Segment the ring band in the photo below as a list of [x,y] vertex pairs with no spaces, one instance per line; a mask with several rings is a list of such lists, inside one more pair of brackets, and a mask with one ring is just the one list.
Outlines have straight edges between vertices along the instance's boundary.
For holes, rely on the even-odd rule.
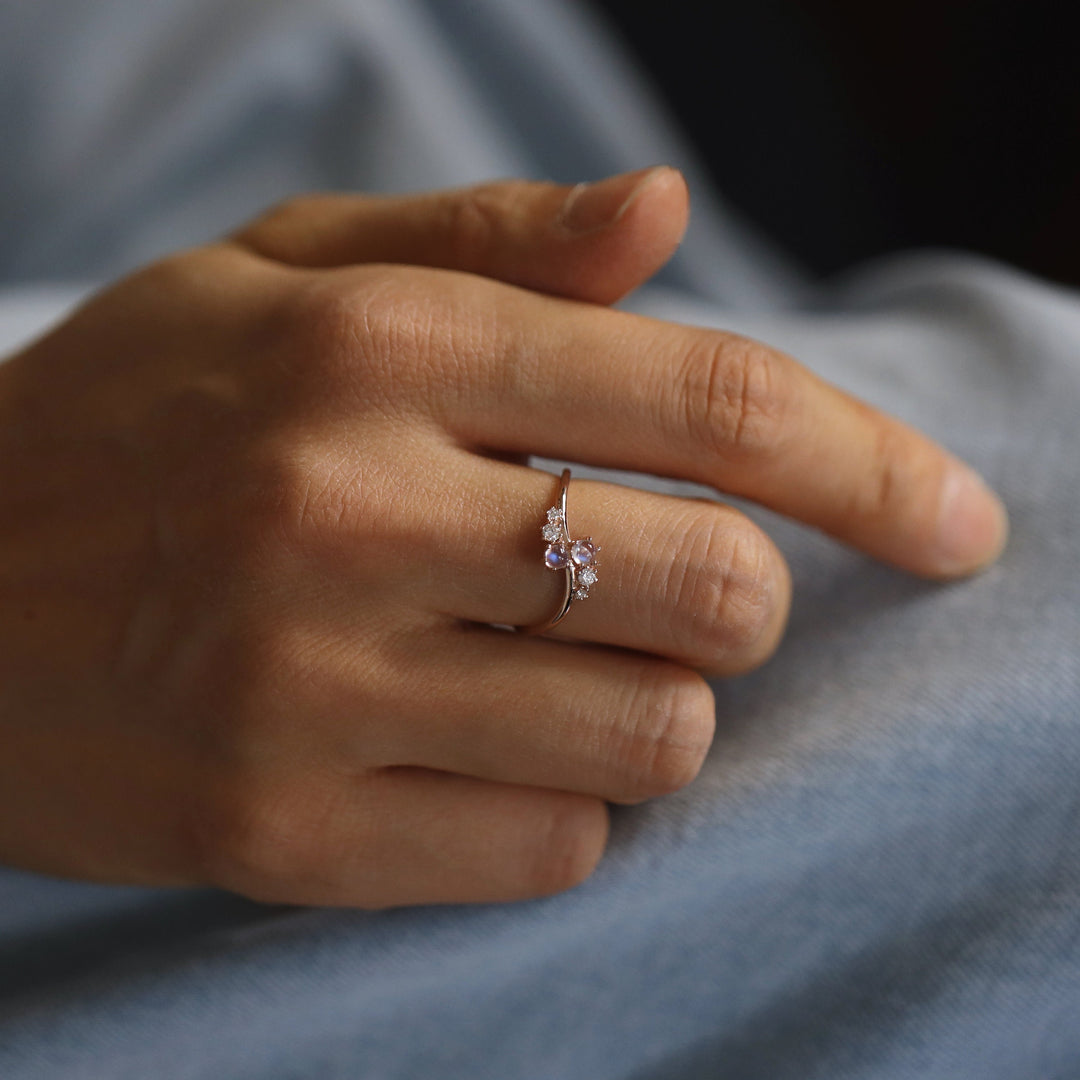
[[518,632],[529,634],[541,633],[554,627],[567,615],[574,600],[588,599],[589,589],[597,580],[597,555],[601,548],[592,541],[592,536],[573,540],[568,528],[566,506],[571,470],[565,467],[561,475],[558,502],[547,511],[547,519],[541,530],[546,546],[543,557],[545,567],[550,570],[563,570],[565,574],[565,592],[559,607],[552,616],[532,625],[516,626]]

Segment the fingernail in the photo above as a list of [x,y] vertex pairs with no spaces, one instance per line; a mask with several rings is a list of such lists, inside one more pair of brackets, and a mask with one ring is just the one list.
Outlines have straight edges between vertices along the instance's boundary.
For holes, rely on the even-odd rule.
[[994,562],[1005,546],[1008,530],[1007,514],[1001,501],[987,486],[980,476],[967,466],[958,462],[951,465],[943,486],[937,540],[937,559],[940,572],[946,575],[956,575],[974,571]]
[[655,166],[650,168],[617,175],[597,182],[577,184],[570,192],[559,213],[558,223],[573,233],[587,233],[609,227],[619,220],[638,197],[660,175],[673,170],[668,166]]

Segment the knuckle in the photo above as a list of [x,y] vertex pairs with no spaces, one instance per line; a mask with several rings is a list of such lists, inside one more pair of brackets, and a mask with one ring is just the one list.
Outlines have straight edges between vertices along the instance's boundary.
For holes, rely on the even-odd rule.
[[252,221],[252,225],[265,224],[290,224],[306,219],[313,207],[319,203],[321,197],[305,192],[301,192],[279,200],[268,207]]
[[358,409],[388,417],[431,413],[443,407],[443,398],[460,394],[464,366],[479,346],[471,332],[475,321],[445,280],[432,276],[437,272],[407,267],[371,266],[351,269],[346,276],[325,275],[309,278],[295,288],[285,303],[278,335],[288,368],[305,383],[313,405],[322,411],[347,408],[352,417]]
[[207,248],[190,248],[165,255],[148,263],[137,272],[139,280],[143,283],[157,288],[166,293],[179,289],[183,289],[199,276],[207,260]]
[[[247,502],[243,528],[255,571],[261,579],[308,570],[364,581],[369,590],[398,579],[395,575],[423,553],[416,515],[405,498],[413,493],[413,482],[396,471],[396,464],[374,451],[360,463],[347,449],[296,450],[290,461],[278,463],[274,480],[267,480]],[[362,544],[364,557],[357,558]]]
[[279,614],[271,626],[264,625],[249,635],[241,670],[246,693],[237,706],[231,727],[236,750],[243,757],[271,744],[282,745],[303,735],[296,730],[295,718],[298,711],[308,711],[317,694],[321,670],[320,648],[324,644],[316,631]]
[[517,203],[522,185],[512,182],[475,186],[446,201],[442,229],[455,266],[466,268],[483,263],[488,255],[496,248]]
[[308,439],[308,444],[277,435],[265,442],[230,482],[214,481],[213,512],[199,517],[199,505],[192,512],[199,524],[198,546],[208,560],[228,563],[234,575],[238,598],[254,600],[285,597],[300,577],[312,573],[363,582],[371,596],[414,572],[417,558],[423,558],[428,531],[419,528],[415,502],[432,490],[421,479],[401,474],[400,463],[374,442],[362,456],[352,447]]
[[765,346],[750,339],[704,332],[698,344],[687,353],[680,379],[675,380],[680,392],[683,419],[694,444],[704,447],[708,452],[730,459],[758,459],[776,454],[783,431],[784,407],[783,383],[779,357]]
[[561,892],[579,885],[591,875],[603,854],[608,837],[608,816],[603,801],[586,796],[560,795],[553,800],[549,815],[538,835],[533,858],[527,872],[526,893],[531,896],[543,896]]
[[268,509],[274,536],[280,539],[286,550],[308,557],[327,553],[336,549],[348,530],[347,526],[354,518],[354,491],[361,489],[361,482],[345,464],[327,455],[312,455],[310,460],[304,459],[297,461],[279,487],[276,500]]
[[341,278],[320,275],[308,278],[291,290],[281,312],[280,337],[300,371],[309,371],[325,385],[325,377],[341,374],[351,379],[368,371],[374,378],[367,380],[375,387],[379,377],[389,374],[390,358],[407,343],[403,339],[407,321],[400,319],[394,297],[393,277],[369,275],[350,275],[347,285]]
[[858,521],[888,521],[911,516],[912,493],[922,489],[924,481],[931,484],[940,474],[940,470],[926,468],[930,463],[923,455],[913,454],[910,436],[897,425],[884,418],[875,418],[872,443],[861,481],[853,485],[845,510],[848,517]]
[[619,771],[626,781],[626,796],[634,800],[669,794],[686,786],[699,774],[711,744],[715,727],[715,705],[712,692],[705,680],[689,669],[663,664],[636,687],[628,731],[616,741]]
[[[183,297],[200,302],[210,295],[219,298],[228,280],[222,271],[232,270],[224,265],[230,255],[216,245],[205,245],[173,252],[150,262],[134,272],[123,282],[134,291],[135,298],[130,297],[128,302],[137,305],[131,310],[138,310],[138,300],[142,300],[145,307],[167,319],[175,317],[177,299]],[[167,302],[168,308],[161,308],[162,302]]]
[[220,886],[256,899],[269,901],[286,899],[292,886],[317,872],[318,830],[311,827],[310,817],[302,810],[303,804],[288,787],[260,783],[250,780],[234,780],[227,793],[217,797],[216,805],[207,811],[205,827],[202,832],[201,859],[206,879]]
[[682,657],[700,666],[708,666],[723,658],[745,658],[758,654],[764,637],[775,622],[778,591],[776,560],[766,539],[750,522],[726,519],[717,512],[696,511],[691,521],[684,521],[676,545],[676,557],[664,559],[655,560],[656,565],[667,565],[667,578],[661,588],[663,609],[673,614],[673,632]]
[[313,194],[297,194],[274,203],[231,235],[234,240],[254,251],[274,258],[290,249],[289,239],[311,216],[313,210],[317,209],[324,197]]

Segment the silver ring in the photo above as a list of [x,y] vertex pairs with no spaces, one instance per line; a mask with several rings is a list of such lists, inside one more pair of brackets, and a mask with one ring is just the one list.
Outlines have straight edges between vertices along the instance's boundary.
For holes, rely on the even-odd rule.
[[519,632],[529,634],[541,633],[554,627],[567,615],[574,600],[588,599],[589,588],[596,583],[598,576],[597,569],[600,546],[594,543],[591,536],[579,539],[572,538],[568,527],[566,506],[571,470],[566,467],[561,474],[558,502],[549,509],[541,533],[546,545],[543,557],[544,565],[549,570],[565,572],[564,596],[559,607],[551,617],[531,625],[514,627]]

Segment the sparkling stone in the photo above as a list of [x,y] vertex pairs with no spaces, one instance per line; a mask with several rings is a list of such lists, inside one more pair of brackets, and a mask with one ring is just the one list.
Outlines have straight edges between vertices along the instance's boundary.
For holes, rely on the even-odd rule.
[[562,531],[560,527],[557,523],[549,523],[543,527],[542,532],[543,538],[550,542],[554,542],[560,539],[562,535]]
[[549,522],[557,523],[562,521],[562,514],[561,507],[557,506],[550,508],[547,512],[547,518]]
[[578,581],[585,587],[593,585],[597,579],[597,571],[592,567],[586,567],[579,572],[577,576]]
[[585,566],[591,564],[595,558],[596,550],[591,540],[586,539],[584,540],[577,540],[573,542],[570,553],[574,563],[578,566]]
[[574,598],[583,600],[588,598],[588,588],[578,588],[574,589],[573,596]]
[[568,557],[565,548],[559,544],[549,544],[544,554],[545,564],[548,568],[557,570],[565,568],[568,562]]

